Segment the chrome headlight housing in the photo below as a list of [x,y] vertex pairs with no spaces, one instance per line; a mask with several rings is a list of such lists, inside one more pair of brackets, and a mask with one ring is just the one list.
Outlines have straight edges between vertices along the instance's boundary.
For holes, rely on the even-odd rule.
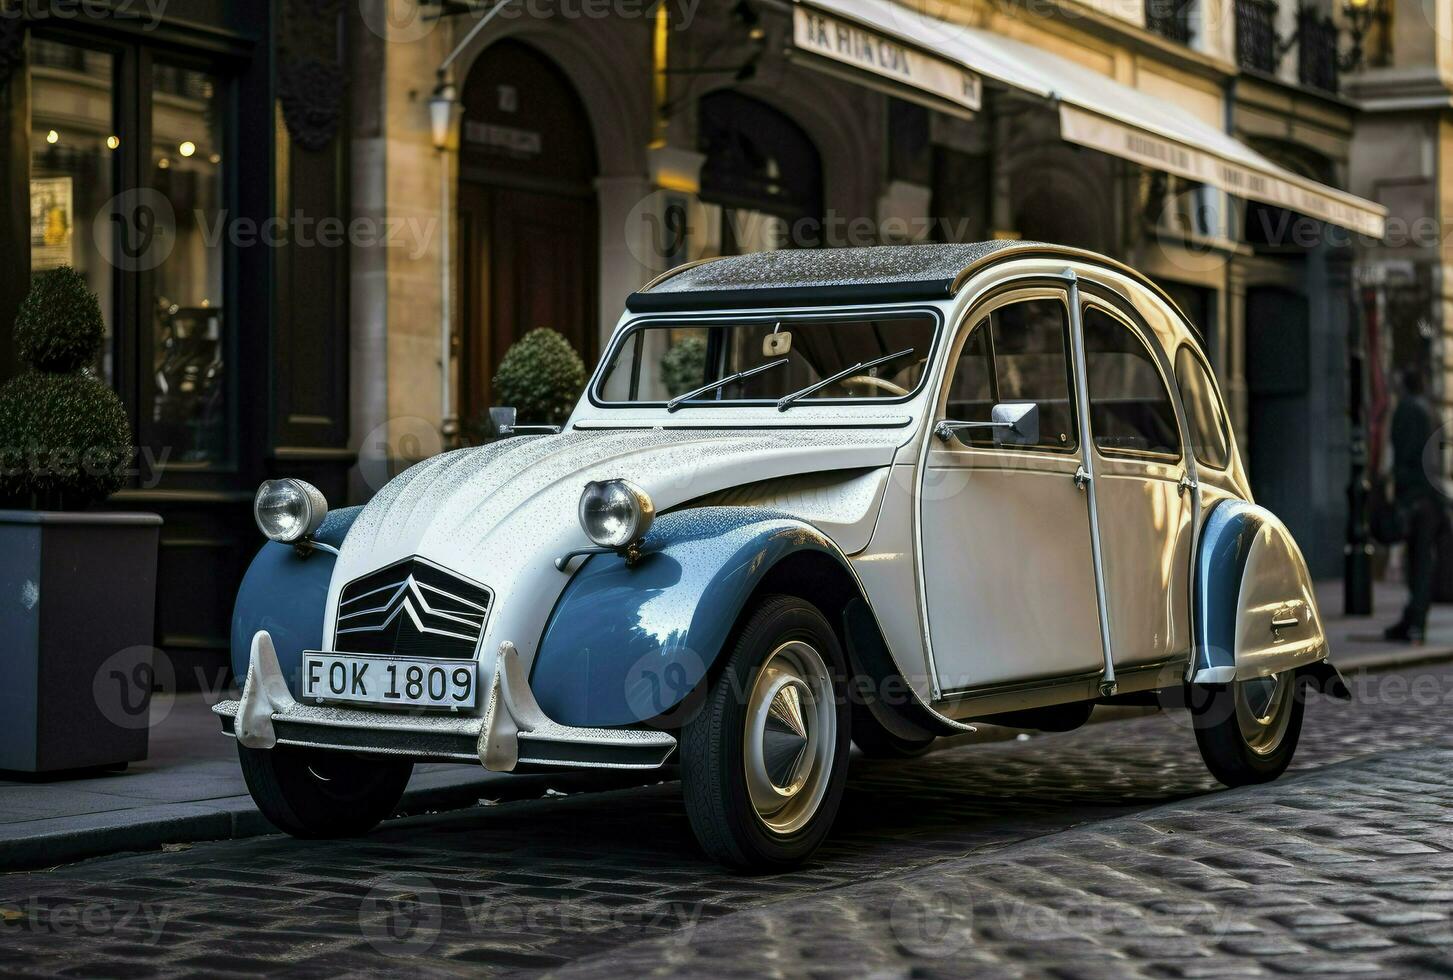
[[627,480],[617,479],[605,481],[594,481],[587,484],[581,496],[578,508],[579,521],[587,537],[597,546],[619,550],[638,542],[646,535],[655,515],[655,508],[649,496],[640,488]]
[[254,500],[254,517],[259,528],[269,540],[285,543],[295,543],[311,535],[321,524],[327,513],[326,499],[319,489],[301,480],[288,478],[264,481],[259,488]]

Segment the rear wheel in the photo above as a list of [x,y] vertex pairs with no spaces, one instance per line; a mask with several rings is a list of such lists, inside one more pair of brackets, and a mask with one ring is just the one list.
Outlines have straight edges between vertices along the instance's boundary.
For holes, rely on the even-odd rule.
[[1290,763],[1299,740],[1304,710],[1303,680],[1294,669],[1265,677],[1219,685],[1195,686],[1189,693],[1197,743],[1209,771],[1222,783],[1230,787],[1272,781],[1281,775]]
[[268,750],[252,749],[238,744],[239,756],[244,777],[255,803],[266,818],[280,830],[299,838],[334,838],[362,835],[392,814],[399,804],[412,771],[412,762],[284,746]]
[[849,722],[842,654],[834,632],[815,606],[794,597],[776,596],[763,599],[749,612],[730,658],[710,689],[701,711],[683,730],[681,744],[682,783],[688,817],[696,837],[708,855],[732,867],[761,870],[788,868],[806,859],[826,838],[840,803],[847,771]]

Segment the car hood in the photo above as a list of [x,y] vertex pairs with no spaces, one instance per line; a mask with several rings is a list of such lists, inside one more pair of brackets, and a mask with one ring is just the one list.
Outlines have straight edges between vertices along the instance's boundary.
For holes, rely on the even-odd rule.
[[648,429],[570,432],[554,436],[510,438],[487,446],[446,453],[417,464],[387,484],[363,509],[341,548],[330,592],[327,635],[331,636],[337,597],[343,583],[410,556],[423,558],[492,589],[498,609],[508,593],[532,588],[546,612],[568,577],[554,570],[552,560],[566,551],[589,545],[576,519],[578,499],[587,481],[625,477],[645,489],[660,512],[709,493],[794,474],[888,466],[912,433],[907,429],[813,429],[740,430]]

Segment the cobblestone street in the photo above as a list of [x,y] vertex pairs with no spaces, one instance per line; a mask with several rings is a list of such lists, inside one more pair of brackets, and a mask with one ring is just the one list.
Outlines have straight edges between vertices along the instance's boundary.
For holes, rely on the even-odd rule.
[[362,841],[305,843],[274,836],[94,861],[0,879],[0,955],[8,975],[139,976],[215,972],[308,976],[385,972],[440,975],[486,972],[799,974],[851,962],[866,974],[1183,976],[1347,972],[1396,975],[1453,972],[1453,742],[1444,734],[1453,691],[1453,666],[1442,664],[1352,677],[1357,703],[1349,706],[1314,698],[1293,770],[1273,785],[1220,792],[1201,764],[1184,713],[1174,711],[1026,740],[952,747],[905,764],[855,761],[848,797],[834,837],[805,871],[763,878],[732,877],[695,854],[675,784],[492,806],[396,821]]

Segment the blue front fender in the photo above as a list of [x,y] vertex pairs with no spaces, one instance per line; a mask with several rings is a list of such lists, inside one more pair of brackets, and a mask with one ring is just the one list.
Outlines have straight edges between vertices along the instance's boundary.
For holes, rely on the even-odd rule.
[[[239,589],[232,618],[231,649],[232,668],[239,684],[246,678],[252,639],[257,631],[267,629],[272,636],[279,663],[286,677],[295,678],[300,670],[302,651],[322,649],[326,600],[336,557],[320,549],[302,557],[292,545],[268,541],[251,562]],[[338,548],[362,508],[354,506],[329,512],[313,539]]]
[[642,559],[632,567],[614,554],[592,556],[566,588],[549,619],[531,670],[531,688],[544,713],[561,724],[583,727],[607,727],[629,725],[669,713],[694,690],[720,655],[743,608],[768,571],[788,554],[813,550],[843,560],[837,548],[818,530],[798,519],[759,509],[712,507],[673,512],[658,518],[644,544]]

